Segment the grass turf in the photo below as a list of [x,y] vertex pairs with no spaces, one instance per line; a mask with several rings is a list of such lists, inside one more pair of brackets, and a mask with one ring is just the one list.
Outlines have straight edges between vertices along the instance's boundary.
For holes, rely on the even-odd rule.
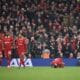
[[19,68],[21,69],[17,68],[12,68],[8,69],[5,67],[1,68],[0,69],[0,80],[80,80],[80,67],[66,67],[62,69],[58,69],[60,68],[56,69],[49,67],[28,67],[24,69],[25,68]]

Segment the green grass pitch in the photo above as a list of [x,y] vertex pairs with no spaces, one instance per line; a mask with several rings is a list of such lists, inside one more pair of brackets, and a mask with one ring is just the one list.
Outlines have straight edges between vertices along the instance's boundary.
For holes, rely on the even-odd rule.
[[9,69],[5,67],[2,68],[0,68],[0,80],[80,80],[80,67],[66,67],[59,69],[61,68],[56,69],[49,67],[26,67],[25,69],[23,68],[18,69],[20,68],[11,68]]

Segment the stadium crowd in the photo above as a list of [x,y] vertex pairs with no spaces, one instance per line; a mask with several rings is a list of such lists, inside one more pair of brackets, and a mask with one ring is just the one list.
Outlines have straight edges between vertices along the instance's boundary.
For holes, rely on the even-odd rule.
[[[53,58],[59,56],[59,55],[63,57],[70,58],[76,58],[80,53],[80,4],[79,0],[0,0],[0,34],[2,34],[4,35],[8,33],[15,38],[14,39],[18,36],[19,33],[23,35],[23,36],[28,38],[29,39],[29,43],[27,49],[28,47],[28,54],[33,58],[41,58],[41,56],[44,50],[46,49],[50,51],[50,58]],[[15,48],[13,48],[13,52],[12,57],[16,57],[17,56]]]

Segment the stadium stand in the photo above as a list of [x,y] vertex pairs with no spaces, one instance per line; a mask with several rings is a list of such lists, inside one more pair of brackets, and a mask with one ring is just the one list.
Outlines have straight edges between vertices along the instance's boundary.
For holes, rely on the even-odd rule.
[[[79,55],[76,54],[80,52],[80,1],[78,0],[0,0],[0,34],[4,34],[8,32],[9,32],[9,34],[13,36],[15,41],[16,36],[20,33],[22,34],[29,39],[28,50],[28,54],[33,58],[41,58],[42,52],[43,51],[46,49],[50,50],[50,58],[54,58],[59,56],[59,55],[65,58],[75,58]],[[14,47],[13,51],[14,55],[13,53],[12,57],[17,57],[16,51]]]

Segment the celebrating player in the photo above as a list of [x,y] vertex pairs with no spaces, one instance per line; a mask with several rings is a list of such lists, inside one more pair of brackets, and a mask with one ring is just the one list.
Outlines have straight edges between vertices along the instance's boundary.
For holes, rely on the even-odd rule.
[[25,68],[24,59],[27,48],[26,50],[26,47],[28,43],[28,39],[27,39],[20,34],[19,35],[16,40],[16,44],[17,52],[19,56],[20,60],[19,66],[20,68],[22,64]]
[[57,67],[62,68],[64,67],[64,63],[62,59],[63,58],[58,58],[54,59],[51,63],[51,66],[55,68],[59,68]]
[[10,33],[6,33],[6,34],[3,39],[4,52],[5,57],[7,60],[7,67],[10,67],[11,56],[12,52],[13,42],[13,37],[8,34]]

